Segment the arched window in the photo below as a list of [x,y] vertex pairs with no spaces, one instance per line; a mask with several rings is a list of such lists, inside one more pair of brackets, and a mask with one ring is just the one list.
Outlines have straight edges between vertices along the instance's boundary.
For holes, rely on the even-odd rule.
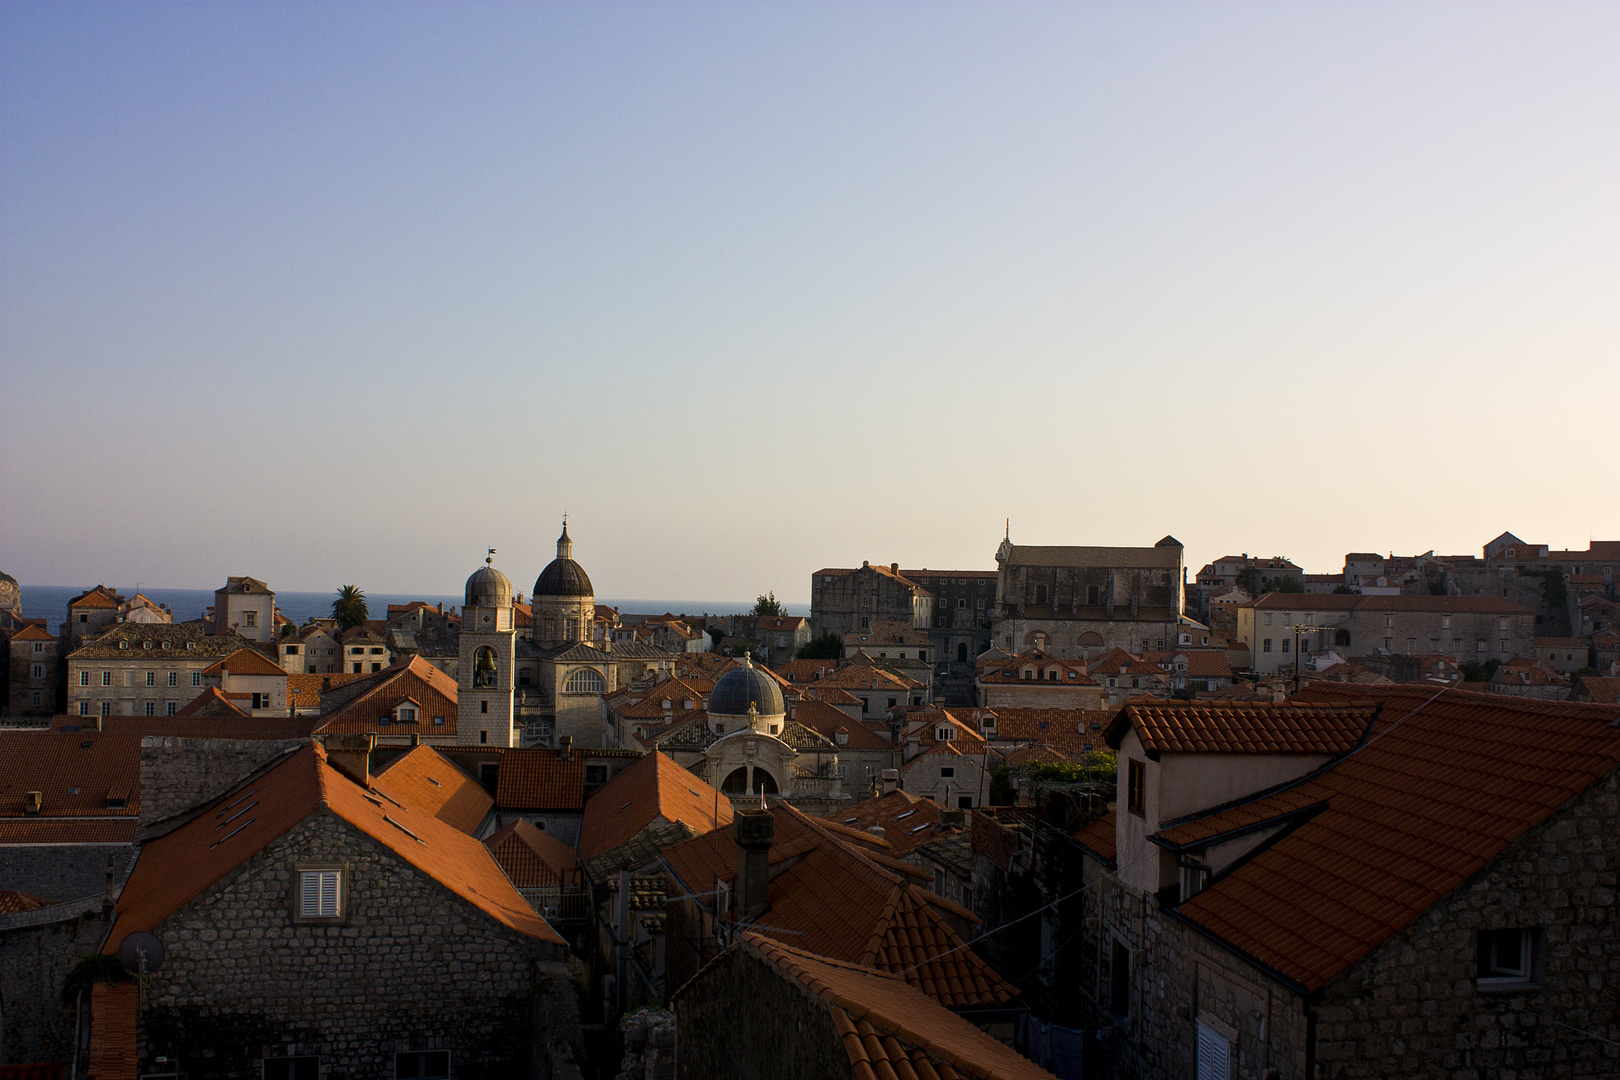
[[747,789],[747,767],[740,767],[734,770],[723,780],[722,791],[729,795],[742,795],[777,794],[779,790],[776,782],[769,772],[756,765],[754,769],[754,786],[752,790]]
[[1335,634],[1335,646],[1349,647],[1350,643],[1350,632],[1345,629],[1338,629]]
[[1047,603],[1048,593],[1048,587],[1044,584],[1039,584],[1036,586],[1035,603],[1039,605],[1043,605]]
[[605,689],[605,682],[601,674],[594,669],[584,668],[577,670],[570,675],[565,685],[565,692],[572,693],[602,693]]
[[476,688],[490,688],[496,686],[498,680],[495,653],[492,648],[485,646],[476,650],[473,661],[473,678],[472,685]]

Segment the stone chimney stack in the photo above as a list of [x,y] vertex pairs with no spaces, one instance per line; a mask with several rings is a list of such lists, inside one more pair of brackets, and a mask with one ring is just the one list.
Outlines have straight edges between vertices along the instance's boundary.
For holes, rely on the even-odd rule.
[[326,736],[324,744],[329,764],[356,782],[369,789],[371,782],[369,763],[370,754],[375,744],[375,733],[360,734],[334,734]]
[[881,772],[881,794],[886,795],[894,792],[897,787],[899,776],[898,770],[894,769],[886,769]]
[[568,761],[572,760],[572,736],[568,735],[563,735],[558,738],[559,758],[563,761]]
[[738,873],[735,885],[734,919],[738,922],[748,922],[757,918],[769,905],[769,851],[774,839],[774,818],[768,810],[751,808],[734,810],[733,832],[738,851]]

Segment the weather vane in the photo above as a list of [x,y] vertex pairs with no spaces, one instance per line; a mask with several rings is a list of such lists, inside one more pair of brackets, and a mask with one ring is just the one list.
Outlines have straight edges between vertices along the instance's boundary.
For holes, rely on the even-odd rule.
[[486,565],[492,565],[493,559],[497,549],[492,547],[488,549],[488,554],[486,558]]

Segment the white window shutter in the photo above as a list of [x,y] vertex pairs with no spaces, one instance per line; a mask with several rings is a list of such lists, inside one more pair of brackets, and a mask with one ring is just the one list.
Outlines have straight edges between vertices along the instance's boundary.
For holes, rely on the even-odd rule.
[[338,902],[337,897],[338,875],[336,871],[321,871],[320,876],[320,914],[324,917],[335,917],[338,913]]
[[319,873],[307,871],[301,873],[301,887],[300,916],[305,917],[316,917],[319,912]]
[[1231,1044],[1225,1036],[1200,1019],[1197,1025],[1198,1039],[1196,1080],[1231,1080]]

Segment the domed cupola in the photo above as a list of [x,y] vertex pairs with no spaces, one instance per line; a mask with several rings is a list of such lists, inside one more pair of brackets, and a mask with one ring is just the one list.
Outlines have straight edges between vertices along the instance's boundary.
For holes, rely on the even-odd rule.
[[464,604],[468,607],[508,607],[512,605],[514,596],[512,585],[506,575],[492,566],[493,550],[483,566],[476,571],[465,581]]
[[748,716],[751,712],[760,717],[782,717],[786,712],[784,698],[779,685],[768,673],[753,666],[750,659],[745,658],[743,666],[728,671],[719,679],[710,693],[707,710],[711,715],[736,716]]
[[536,581],[533,592],[534,597],[594,597],[594,589],[586,572],[572,557],[572,542],[568,534],[565,520],[562,533],[557,542],[557,558],[543,569]]

